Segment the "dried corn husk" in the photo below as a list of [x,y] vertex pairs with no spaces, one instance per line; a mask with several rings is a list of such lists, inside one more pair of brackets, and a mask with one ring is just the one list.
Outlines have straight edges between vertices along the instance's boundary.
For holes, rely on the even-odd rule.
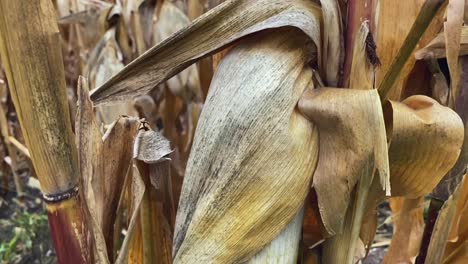
[[382,189],[390,193],[386,137],[382,110],[378,93],[374,90],[361,90],[320,88],[307,92],[300,101],[299,108],[319,128],[320,140],[319,162],[313,178],[313,185],[317,193],[318,205],[326,231],[331,235],[341,234],[324,242],[324,263],[352,263],[358,241],[363,216],[366,212],[366,205],[367,195],[374,176],[374,172],[378,173]]
[[[316,159],[316,129],[294,109],[303,91],[310,83],[312,71],[304,68],[315,49],[308,45],[311,40],[299,31],[288,28],[283,30],[265,32],[244,40],[231,50],[223,60],[214,79],[199,123],[182,193],[177,220],[174,250],[175,262],[206,261],[233,262],[247,260],[275,238],[293,218],[301,207],[308,189],[304,182],[309,182]],[[304,0],[274,1],[229,1],[211,11],[193,24],[162,43],[128,66],[117,76],[96,91],[94,96],[97,101],[111,101],[133,96],[151,88],[182,70],[196,60],[243,36],[266,29],[288,25],[301,28],[316,44],[319,36],[318,9],[313,3]],[[233,234],[227,237],[219,237],[220,233]],[[256,74],[251,76],[251,66],[256,69]],[[265,135],[271,135],[269,141],[264,141]],[[253,114],[252,118],[245,119],[247,113]],[[270,72],[275,72],[276,78],[272,78]],[[291,159],[286,157],[296,156],[301,158]],[[214,201],[217,209],[212,209]],[[255,230],[256,236],[249,230]],[[137,82],[141,87],[134,87]],[[216,123],[216,130],[211,125]],[[227,78],[233,81],[226,83]],[[136,70],[135,74],[127,74]]]
[[391,135],[389,153],[391,177],[392,195],[416,198],[428,194],[454,165],[460,152],[464,134],[463,124],[459,116],[451,109],[443,106],[433,99],[425,96],[413,96],[406,99],[401,103],[390,101],[385,107],[386,116],[393,116],[387,119]]
[[[444,58],[446,57],[447,52],[446,50],[445,33],[441,32],[433,39],[423,48],[417,51],[415,54],[416,59]],[[458,56],[468,55],[468,26],[464,26],[461,28],[460,39],[460,44]]]

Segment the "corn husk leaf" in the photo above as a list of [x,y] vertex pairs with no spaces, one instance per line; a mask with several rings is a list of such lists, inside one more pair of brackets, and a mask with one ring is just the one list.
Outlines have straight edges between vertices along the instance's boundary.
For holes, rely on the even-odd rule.
[[[382,98],[389,98],[393,100],[399,100],[403,87],[403,83],[407,76],[411,71],[415,60],[413,55],[417,45],[424,45],[434,37],[442,28],[444,9],[446,1],[440,0],[435,0],[427,1],[419,0],[410,2],[386,0],[387,1],[380,1],[380,12],[378,16],[377,43],[379,57],[382,63],[382,66],[377,73],[377,86]],[[395,16],[402,19],[394,19]]]
[[[332,235],[341,232],[344,218],[344,213],[348,207],[352,190],[360,179],[364,166],[370,166],[371,170],[375,167],[381,178],[382,189],[389,191],[388,187],[388,161],[386,157],[387,147],[382,112],[376,90],[344,90],[327,88],[329,89],[317,89],[306,93],[301,101],[300,106],[301,111],[317,125],[321,134],[320,143],[320,157],[324,157],[322,163],[320,160],[314,176],[313,184],[317,192],[318,202],[324,225],[328,233]],[[345,166],[338,166],[343,160],[347,161]],[[347,146],[346,150],[341,146]],[[370,162],[372,165],[364,165]],[[333,120],[332,126],[329,121]]]
[[[321,50],[320,39],[320,9],[312,2],[305,0],[288,0],[284,1],[276,0],[259,0],[255,1],[243,0],[237,1],[229,0],[209,11],[190,25],[147,52],[128,65],[118,74],[93,92],[91,96],[93,101],[98,104],[108,102],[128,99],[147,92],[162,82],[172,77],[202,57],[209,55],[232,42],[240,38],[266,29],[287,26],[299,28],[313,40],[319,51]],[[318,57],[320,62],[322,57],[319,52]]]
[[[451,109],[443,106],[433,99],[425,96],[412,96],[400,103],[391,101],[385,106],[386,119],[391,135],[389,151],[392,193],[393,196],[405,196],[411,198],[416,198],[430,193],[440,180],[453,166],[459,156],[464,134],[463,124],[459,116]],[[422,145],[421,142],[429,142]]]
[[[365,213],[365,202],[375,171],[379,176],[382,189],[390,193],[386,137],[382,110],[377,90],[359,90],[324,88],[319,88],[305,93],[299,104],[300,110],[319,128],[320,140],[319,162],[313,178],[313,185],[317,193],[318,205],[326,232],[331,235],[341,234],[332,239],[325,241],[324,262],[329,263],[352,263],[359,241],[359,235],[363,217]],[[342,163],[345,159],[347,163]]]
[[385,255],[383,263],[387,264],[396,263],[414,263],[414,261],[419,252],[420,245],[424,230],[424,220],[423,216],[424,212],[424,201],[423,197],[413,199],[411,198],[397,197],[390,199],[390,203],[394,226],[394,232],[389,249]]
[[[175,262],[197,261],[236,262],[247,261],[280,234],[296,215],[303,204],[317,159],[317,132],[313,125],[297,111],[296,105],[303,91],[311,85],[312,71],[306,68],[308,38],[299,31],[286,28],[262,33],[254,37],[245,39],[228,52],[219,66],[199,121],[187,169],[178,210],[174,248]],[[220,237],[221,232],[231,235]]]

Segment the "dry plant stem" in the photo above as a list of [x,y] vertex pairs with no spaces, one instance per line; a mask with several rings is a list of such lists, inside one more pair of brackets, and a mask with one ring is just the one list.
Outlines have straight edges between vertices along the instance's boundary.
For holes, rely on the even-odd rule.
[[411,55],[418,43],[420,39],[428,27],[430,23],[439,10],[443,5],[445,1],[443,0],[427,0],[424,4],[421,10],[397,55],[393,61],[389,69],[378,88],[382,102],[384,102],[393,85],[397,79],[406,62]]
[[[56,23],[56,14],[51,1],[45,0],[37,1],[20,0],[16,1],[0,1],[0,52],[7,75],[10,90],[26,142],[31,152],[31,157],[40,182],[43,193],[57,202],[47,207],[51,231],[59,262],[64,263],[88,263],[85,252],[87,246],[82,235],[85,229],[85,225],[81,216],[81,201],[72,190],[78,186],[78,161],[74,138],[71,127],[68,104],[65,92],[65,79],[58,27]],[[71,194],[69,198],[58,198],[62,194]]]
[[430,202],[430,205],[428,211],[428,215],[421,244],[420,251],[416,259],[415,264],[424,264],[425,262],[432,235],[436,221],[439,215],[439,212],[442,207],[444,203],[438,199],[432,198]]
[[362,176],[360,181],[352,198],[352,202],[348,208],[347,213],[345,217],[344,228],[341,234],[336,235],[329,239],[325,240],[323,248],[323,263],[338,264],[350,264],[355,263],[354,257],[362,223],[363,217],[366,212],[367,206],[367,199],[370,187],[372,182],[367,180],[372,172],[373,173],[372,164],[368,164],[367,168],[363,170],[365,175]]

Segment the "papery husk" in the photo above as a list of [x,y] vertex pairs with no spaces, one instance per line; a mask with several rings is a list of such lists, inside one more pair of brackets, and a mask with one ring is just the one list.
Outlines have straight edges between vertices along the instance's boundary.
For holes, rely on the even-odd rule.
[[[103,36],[90,55],[85,68],[84,71],[89,77],[90,86],[94,88],[99,86],[116,74],[125,67],[122,62],[122,55],[115,38],[116,30],[115,28],[110,28]],[[134,108],[132,100],[131,102],[125,102],[109,106],[98,106],[97,111],[98,123],[110,124],[120,117],[120,115],[137,116],[137,113]]]
[[[154,27],[154,43],[157,44],[168,38],[172,35],[190,24],[189,18],[178,8],[168,1],[163,1],[160,11],[158,19]],[[179,96],[186,102],[197,101],[201,101],[203,96],[202,94],[198,70],[196,65],[192,65],[175,76],[166,81],[167,86],[173,94]]]
[[322,57],[323,61],[322,65],[324,65],[322,75],[324,76],[327,86],[332,87],[337,87],[343,67],[344,57],[344,40],[342,20],[338,0],[320,0],[323,14],[323,26],[324,26],[322,39],[323,43],[322,45],[323,49],[322,51],[323,55]]
[[392,192],[392,196],[404,196],[410,198],[415,198],[423,196],[431,192],[444,175],[453,167],[460,153],[461,146],[463,142],[464,132],[463,124],[459,116],[451,109],[443,106],[433,99],[426,96],[417,95],[408,98],[401,102],[390,101],[385,106],[386,121],[391,133],[389,152]]
[[267,29],[287,26],[299,28],[311,38],[317,47],[319,65],[321,60],[320,21],[321,17],[320,10],[317,5],[307,0],[258,0],[254,1],[248,0],[229,0],[218,6],[194,21],[191,25],[178,32],[144,54],[128,65],[118,74],[93,92],[92,100],[97,104],[128,99],[147,92],[159,84],[173,76],[198,60],[213,53],[221,48],[242,37]]
[[[245,39],[233,48],[221,62],[211,85],[209,94],[199,121],[186,173],[177,216],[174,249],[176,263],[200,262],[211,261],[225,263],[246,261],[274,239],[296,215],[304,201],[317,159],[317,129],[299,113],[295,107],[303,91],[311,85],[312,71],[304,67],[307,57],[307,37],[299,31],[287,29],[264,32],[254,37]],[[218,234],[230,234],[225,237]]]
[[[434,264],[443,263],[444,256],[448,238],[450,237],[450,230],[455,216],[457,211],[458,204],[464,202],[459,198],[465,196],[463,193],[463,189],[466,189],[466,175],[461,183],[454,192],[444,204],[438,215],[431,238],[429,246],[425,260],[425,263],[430,264]],[[449,263],[457,263],[455,262],[446,262]]]
[[[341,234],[324,242],[324,262],[329,263],[349,263],[353,261],[356,245],[358,239],[368,191],[372,182],[375,171],[380,179],[381,189],[390,192],[386,136],[382,111],[379,96],[376,90],[369,90],[320,88],[307,91],[302,98],[299,104],[299,109],[318,127],[320,138],[319,162],[313,178],[313,185],[317,193],[318,203],[324,226],[328,234],[332,235]],[[345,159],[347,163],[342,163]]]
[[418,254],[424,230],[424,198],[421,197],[413,199],[411,198],[398,197],[390,199],[390,205],[392,212],[394,231],[390,246],[384,258],[383,264],[402,263],[414,263],[414,260]]

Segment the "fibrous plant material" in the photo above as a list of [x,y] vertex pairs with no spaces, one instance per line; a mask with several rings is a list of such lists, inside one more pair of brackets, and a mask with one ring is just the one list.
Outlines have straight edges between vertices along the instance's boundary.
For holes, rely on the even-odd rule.
[[87,251],[87,245],[84,235],[86,231],[85,220],[82,214],[82,205],[83,199],[78,196],[78,188],[79,174],[78,157],[73,136],[65,91],[65,79],[59,34],[56,19],[56,14],[51,1],[1,1],[0,6],[0,52],[7,75],[9,86],[27,145],[30,150],[33,163],[39,179],[44,197],[48,205],[49,221],[52,235],[59,261],[73,263],[85,263],[90,261]]

